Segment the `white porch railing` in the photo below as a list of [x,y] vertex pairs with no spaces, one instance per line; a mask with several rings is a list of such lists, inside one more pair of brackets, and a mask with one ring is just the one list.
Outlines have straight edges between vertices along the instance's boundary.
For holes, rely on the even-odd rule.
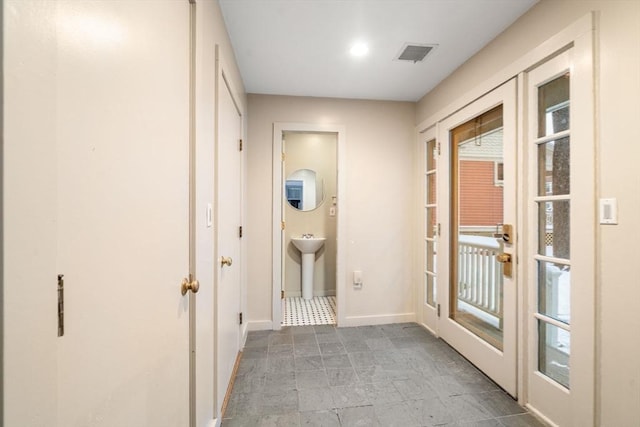
[[502,264],[497,261],[497,257],[502,251],[501,245],[495,238],[469,235],[459,235],[458,256],[458,299],[496,318],[501,321],[503,316],[502,303],[502,293],[503,281]]

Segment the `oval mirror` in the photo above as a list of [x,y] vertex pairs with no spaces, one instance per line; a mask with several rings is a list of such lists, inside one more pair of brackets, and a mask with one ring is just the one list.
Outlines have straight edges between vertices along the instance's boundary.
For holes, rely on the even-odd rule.
[[323,181],[321,177],[317,176],[315,171],[308,169],[298,169],[288,176],[285,183],[285,196],[289,204],[294,208],[301,211],[308,211],[316,209],[322,203],[324,196]]

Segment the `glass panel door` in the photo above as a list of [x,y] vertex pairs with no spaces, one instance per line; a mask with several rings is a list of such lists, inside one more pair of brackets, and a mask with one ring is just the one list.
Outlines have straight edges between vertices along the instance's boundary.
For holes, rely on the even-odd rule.
[[504,219],[503,210],[504,201],[503,186],[504,179],[503,138],[503,106],[500,105],[458,126],[449,132],[452,152],[452,204],[451,251],[452,269],[450,317],[499,350],[503,350],[503,268],[497,257],[504,251],[502,235]]
[[436,139],[426,142],[426,158],[425,187],[426,191],[425,198],[425,235],[424,239],[426,260],[425,258],[425,304],[436,308],[436,299],[437,295],[436,284],[436,257],[437,253],[436,246],[437,226],[436,211],[437,213],[436,196],[436,160],[437,148]]
[[440,164],[450,166],[445,175],[439,167],[438,194],[447,196],[451,202],[437,205],[442,234],[438,241],[438,299],[436,303],[440,310],[438,327],[441,337],[512,395],[516,397],[516,269],[510,261],[515,258],[516,200],[516,119],[515,80],[511,80],[439,123],[438,139],[441,145]]
[[595,195],[595,146],[593,128],[593,83],[590,36],[527,73],[526,78],[527,99],[526,150],[528,160],[527,183],[528,202],[527,253],[526,261],[528,294],[527,299],[528,326],[526,331],[529,337],[527,377],[528,406],[544,415],[556,425],[594,426],[595,378],[594,374],[595,322]]
[[537,205],[538,217],[538,251],[535,257],[538,273],[537,283],[538,293],[538,304],[535,316],[538,323],[538,371],[565,387],[570,388],[569,374],[570,338],[570,301],[571,285],[570,262],[570,122],[570,76],[568,71],[537,88],[537,110],[538,128],[536,144],[537,148],[537,193],[534,201]]
[[438,319],[437,315],[438,293],[436,276],[438,260],[439,244],[439,230],[437,214],[438,206],[437,190],[438,192],[437,169],[439,152],[435,126],[421,133],[420,149],[421,169],[420,177],[421,181],[422,195],[420,202],[421,213],[420,222],[421,229],[419,245],[421,272],[420,310],[422,323],[435,333],[438,333]]

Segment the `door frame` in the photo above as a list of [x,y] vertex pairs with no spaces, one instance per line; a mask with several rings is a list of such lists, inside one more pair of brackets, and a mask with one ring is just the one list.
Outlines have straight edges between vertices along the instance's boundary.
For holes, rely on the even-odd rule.
[[284,184],[282,166],[282,153],[283,147],[282,140],[283,132],[314,132],[337,133],[337,195],[337,212],[336,216],[337,226],[336,281],[336,321],[339,326],[345,319],[344,297],[346,288],[346,261],[344,257],[346,253],[346,204],[345,200],[346,188],[346,130],[344,125],[274,122],[273,127],[273,155],[272,210],[273,214],[272,243],[272,330],[281,330],[282,314],[282,305],[281,292],[283,280],[283,248],[284,232],[282,228],[283,214],[283,198]]

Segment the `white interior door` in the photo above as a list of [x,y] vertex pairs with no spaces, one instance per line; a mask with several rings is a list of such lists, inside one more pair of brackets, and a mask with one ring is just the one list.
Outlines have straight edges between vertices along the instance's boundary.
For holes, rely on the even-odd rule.
[[189,165],[189,4],[182,1],[129,2],[58,1],[57,5],[59,47],[57,54],[58,225],[58,272],[64,275],[64,335],[58,339],[58,426],[100,425],[123,426],[187,426],[189,421],[188,298],[181,295],[180,284],[188,271]]
[[239,230],[241,223],[241,192],[242,186],[240,145],[242,124],[241,116],[228,81],[218,58],[219,67],[217,87],[218,107],[218,125],[216,179],[216,203],[217,305],[216,317],[217,321],[216,365],[217,383],[216,399],[219,416],[240,348],[240,327],[239,323],[241,286],[241,250]]
[[[439,210],[442,234],[438,246],[438,302],[440,313],[438,328],[441,336],[509,393],[516,397],[516,274],[515,261],[516,189],[516,130],[515,80],[511,80],[439,123],[438,139],[442,155],[439,165],[439,196],[448,195],[451,202],[439,204]],[[447,165],[448,171],[445,177],[443,165]]]

